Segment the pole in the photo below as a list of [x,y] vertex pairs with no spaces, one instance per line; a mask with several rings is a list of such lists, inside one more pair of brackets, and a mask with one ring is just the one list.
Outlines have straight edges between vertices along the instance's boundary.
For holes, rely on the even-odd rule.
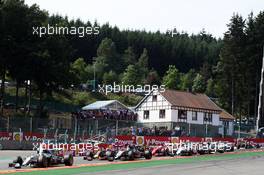
[[262,62],[261,77],[260,84],[259,97],[258,110],[258,114],[256,124],[256,133],[258,133],[259,128],[259,124],[261,116],[261,109],[262,103],[263,87],[263,82],[264,66],[264,46],[263,48],[263,58]]
[[68,136],[67,138],[68,129],[66,129],[64,135],[64,142],[66,145],[67,141]]
[[58,129],[56,129],[55,132],[54,136],[55,138],[55,143],[57,144],[58,133]]
[[19,130],[20,138],[19,139],[21,145],[21,143],[23,138],[22,133],[22,129],[20,127]]
[[75,120],[74,125],[75,123],[74,130],[74,144],[76,140],[77,127],[78,125],[77,124],[77,119],[75,115]]
[[27,108],[27,116],[29,116],[30,116],[30,131],[32,134],[33,128],[33,120],[32,115],[31,117],[30,115],[30,111],[31,101],[31,94],[32,96],[31,87],[31,81],[29,80],[27,80],[27,84],[26,82],[29,91],[28,104],[26,108]]
[[191,123],[189,123],[189,128],[188,133],[189,131],[189,137],[191,134]]
[[32,124],[33,126],[33,119],[34,118],[30,117],[30,133],[32,133],[33,128]]
[[7,120],[7,132],[9,132],[10,124],[10,115],[8,115]]
[[241,119],[239,123],[238,138],[242,137],[241,136],[241,133],[240,135],[241,131]]
[[207,138],[208,126],[206,122],[206,124],[206,131],[205,135]]
[[231,105],[232,111],[232,115],[234,115],[234,79],[232,74],[232,107]]
[[93,79],[94,77],[93,82],[93,92],[95,92],[95,62],[96,58],[94,56],[93,61],[94,61],[93,64],[93,74],[94,76]]
[[97,136],[98,134],[98,120],[95,120],[96,124],[95,122],[96,127],[94,128],[96,129],[95,132]]
[[116,137],[118,134],[118,124],[119,124],[117,119],[116,122]]

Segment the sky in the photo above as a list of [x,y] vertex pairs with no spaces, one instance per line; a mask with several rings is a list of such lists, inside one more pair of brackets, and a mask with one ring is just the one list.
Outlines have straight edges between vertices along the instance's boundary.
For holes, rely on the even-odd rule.
[[99,24],[103,24],[107,22],[113,26],[117,26],[121,29],[145,30],[154,32],[158,30],[162,32],[175,28],[179,31],[183,31],[196,34],[204,29],[209,33],[216,37],[223,37],[223,33],[227,30],[227,24],[234,13],[237,13],[241,15],[245,18],[252,12],[256,15],[262,10],[264,10],[264,0],[25,0],[26,4],[31,5],[35,3],[39,5],[41,9],[45,9],[51,14],[58,14],[69,17],[69,19],[77,19],[79,18],[85,22],[88,20],[94,22],[96,19]]

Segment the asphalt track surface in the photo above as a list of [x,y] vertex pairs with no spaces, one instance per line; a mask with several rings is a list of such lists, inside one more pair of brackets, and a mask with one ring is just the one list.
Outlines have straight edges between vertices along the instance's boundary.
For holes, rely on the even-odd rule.
[[[231,154],[211,155],[174,158],[166,157],[168,158],[155,158],[150,161],[139,160],[139,161],[122,162],[118,161],[111,163],[107,161],[94,161],[90,162],[86,161],[81,158],[75,158],[75,164],[74,168],[66,168],[63,166],[50,168],[49,170],[38,169],[23,169],[18,171],[25,171],[27,172],[18,172],[14,174],[43,174],[62,175],[71,174],[82,175],[86,174],[101,175],[107,175],[112,174],[119,175],[123,174],[134,175],[134,174],[141,175],[151,174],[168,175],[237,175],[264,175],[264,151],[259,152],[247,152]],[[8,162],[12,161],[18,154],[23,156],[30,155],[33,151],[0,151],[0,174],[10,169],[12,174],[14,170],[7,167]],[[163,160],[156,160],[161,159]]]

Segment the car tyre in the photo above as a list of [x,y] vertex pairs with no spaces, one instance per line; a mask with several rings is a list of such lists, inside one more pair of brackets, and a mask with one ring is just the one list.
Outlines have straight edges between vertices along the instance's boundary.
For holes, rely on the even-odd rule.
[[37,160],[38,167],[44,167],[44,168],[48,167],[48,163],[49,165],[48,161],[47,157],[46,157],[42,155],[40,155]]
[[21,156],[19,156],[12,162],[15,163],[19,163],[20,165],[20,167],[23,163],[23,160]]
[[65,155],[64,158],[64,164],[67,166],[72,166],[73,164],[73,155],[71,154],[67,154],[69,155]]

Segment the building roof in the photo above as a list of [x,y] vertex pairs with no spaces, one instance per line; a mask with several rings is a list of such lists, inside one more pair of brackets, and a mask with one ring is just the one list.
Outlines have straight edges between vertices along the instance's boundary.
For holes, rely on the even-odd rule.
[[222,111],[220,114],[220,119],[223,120],[235,120],[235,117],[228,113],[227,111],[223,110]]
[[82,106],[82,110],[92,110],[101,109],[109,105],[110,104],[115,102],[117,100],[107,100],[105,101],[97,101],[88,105],[87,105],[83,107]]
[[183,107],[193,108],[206,110],[221,111],[222,109],[217,106],[209,97],[204,94],[188,92],[183,91],[171,90],[165,90],[165,92],[161,92],[161,94],[172,106]]
[[115,105],[115,104],[119,106],[119,107],[121,106],[123,108],[131,110],[125,106],[125,105],[120,102],[116,100],[106,100],[104,101],[97,101],[88,105],[87,105],[83,107],[82,106],[82,110],[92,110],[107,109],[110,107],[111,109],[111,105]]

